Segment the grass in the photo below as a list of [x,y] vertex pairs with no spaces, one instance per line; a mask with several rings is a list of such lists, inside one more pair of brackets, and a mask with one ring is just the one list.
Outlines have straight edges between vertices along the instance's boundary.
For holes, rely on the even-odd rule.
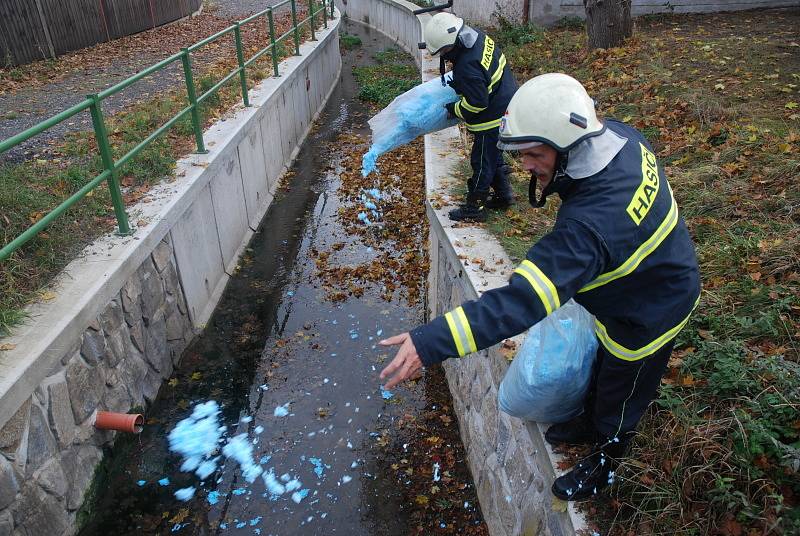
[[[544,72],[566,72],[582,81],[597,103],[602,116],[619,118],[638,128],[653,142],[696,245],[704,285],[700,306],[679,338],[658,398],[642,422],[631,456],[619,472],[619,484],[585,508],[602,534],[787,534],[800,532],[800,329],[800,211],[800,115],[796,106],[800,99],[800,57],[791,43],[799,42],[800,15],[796,11],[637,18],[637,34],[624,47],[602,51],[588,51],[583,27],[568,21],[546,31],[505,25],[494,32],[520,82]],[[537,211],[527,206],[527,177],[519,172],[512,183],[521,202],[504,214],[493,215],[487,225],[513,257],[521,259],[530,245],[551,227],[559,204],[556,199]]]
[[351,50],[358,46],[362,45],[362,41],[360,37],[356,35],[349,34],[345,32],[340,34],[340,47],[346,50]]
[[419,73],[415,64],[408,55],[397,49],[390,48],[375,54],[376,65],[354,67],[354,73],[359,86],[359,99],[375,104],[381,108],[386,106],[397,96],[420,83]]
[[[7,334],[26,317],[25,306],[36,299],[52,299],[52,293],[43,291],[56,275],[89,243],[103,234],[115,230],[116,222],[107,186],[101,184],[0,265],[0,337]],[[3,245],[11,241],[103,170],[93,132],[80,132],[67,135],[61,144],[47,148],[46,157],[38,155],[21,163],[0,165],[0,240]],[[195,150],[193,131],[187,115],[169,131],[155,140],[118,172],[127,208],[146,196],[151,187],[172,175],[177,159]],[[113,154],[117,160],[185,107],[185,92],[166,92],[105,119]],[[234,78],[201,105],[202,123],[207,126],[242,98],[238,76]],[[206,67],[196,78],[198,96],[211,88],[235,66],[235,57],[232,53],[229,58]],[[248,83],[251,88],[259,80],[272,74],[271,57],[266,53],[248,69]],[[281,59],[291,54],[288,46],[280,43],[277,49]],[[128,210],[131,226],[137,227],[136,216]],[[306,39],[311,33],[304,27],[300,38]],[[258,49],[250,48],[245,57],[251,57]]]

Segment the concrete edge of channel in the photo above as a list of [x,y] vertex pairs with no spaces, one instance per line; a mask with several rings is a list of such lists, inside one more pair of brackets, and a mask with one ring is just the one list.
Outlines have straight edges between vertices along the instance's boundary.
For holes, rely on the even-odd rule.
[[[286,98],[280,90],[284,84],[303,83],[308,88],[308,79],[298,80],[305,67],[315,57],[311,52],[323,48],[338,38],[341,13],[329,21],[328,28],[317,31],[317,40],[302,43],[300,56],[292,56],[280,63],[281,77],[263,79],[250,93],[251,106],[247,108],[240,105],[204,132],[209,154],[192,154],[178,160],[173,177],[152,188],[144,200],[127,210],[135,233],[130,236],[105,235],[86,247],[59,275],[48,288],[49,300],[36,302],[26,308],[27,320],[1,341],[10,349],[0,352],[0,429],[4,426],[47,376],[60,366],[59,358],[79,346],[84,329],[91,323],[144,261],[170,232],[175,224],[209,185],[212,177],[237,150],[248,125],[257,120],[258,110],[272,99]],[[321,88],[321,102],[301,129],[295,146],[286,148],[269,184],[268,200],[250,220],[259,221],[267,211],[281,178],[297,157],[300,146],[310,132],[316,119],[335,88],[334,84],[328,88]],[[234,261],[215,285],[206,308],[192,318],[196,333],[207,322],[223,292],[233,266]],[[243,251],[257,226],[251,223],[233,256],[235,262]],[[338,79],[342,63],[338,60],[334,79]]]

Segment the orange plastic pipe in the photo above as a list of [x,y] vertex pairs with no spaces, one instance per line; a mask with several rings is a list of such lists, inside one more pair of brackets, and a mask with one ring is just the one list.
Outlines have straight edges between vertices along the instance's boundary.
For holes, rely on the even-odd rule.
[[141,433],[144,423],[142,414],[132,414],[118,413],[102,411],[98,411],[94,423],[95,428],[103,430],[112,430],[131,433]]

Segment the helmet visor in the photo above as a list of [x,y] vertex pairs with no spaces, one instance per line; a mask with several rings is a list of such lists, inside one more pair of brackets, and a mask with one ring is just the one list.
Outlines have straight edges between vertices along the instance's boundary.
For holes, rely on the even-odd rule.
[[503,151],[519,151],[531,148],[536,147],[544,143],[537,141],[509,141],[505,142],[501,140],[497,144],[498,148]]

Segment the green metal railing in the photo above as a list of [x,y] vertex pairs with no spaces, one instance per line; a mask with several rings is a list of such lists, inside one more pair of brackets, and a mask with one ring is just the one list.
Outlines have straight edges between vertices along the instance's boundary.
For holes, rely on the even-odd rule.
[[[120,235],[130,235],[131,231],[120,187],[118,174],[120,169],[150,144],[188,114],[191,119],[197,152],[203,154],[208,152],[205,147],[199,106],[233,78],[238,76],[244,105],[250,106],[247,85],[246,69],[265,54],[270,53],[274,77],[279,77],[278,45],[292,36],[294,44],[294,55],[300,55],[300,29],[308,23],[312,40],[316,40],[315,31],[316,16],[322,15],[324,28],[328,28],[328,18],[334,18],[334,0],[319,0],[319,6],[312,0],[308,0],[308,16],[298,22],[297,0],[284,0],[277,4],[251,16],[175,54],[123,81],[96,94],[88,95],[85,100],[58,114],[0,143],[0,154],[24,142],[50,128],[88,109],[91,114],[94,132],[104,170],[72,195],[13,240],[0,249],[0,261],[7,259],[11,254],[35,236],[72,206],[105,181],[109,188]],[[102,106],[103,100],[125,89],[143,78],[179,61],[182,63],[187,95],[188,105],[119,159],[115,160],[106,129]],[[238,66],[202,95],[196,95],[191,59],[191,54],[201,48],[233,32]],[[245,61],[241,35],[241,27],[262,19],[269,34],[269,44]],[[287,4],[291,6],[292,27],[282,35],[276,36],[273,12]]]

